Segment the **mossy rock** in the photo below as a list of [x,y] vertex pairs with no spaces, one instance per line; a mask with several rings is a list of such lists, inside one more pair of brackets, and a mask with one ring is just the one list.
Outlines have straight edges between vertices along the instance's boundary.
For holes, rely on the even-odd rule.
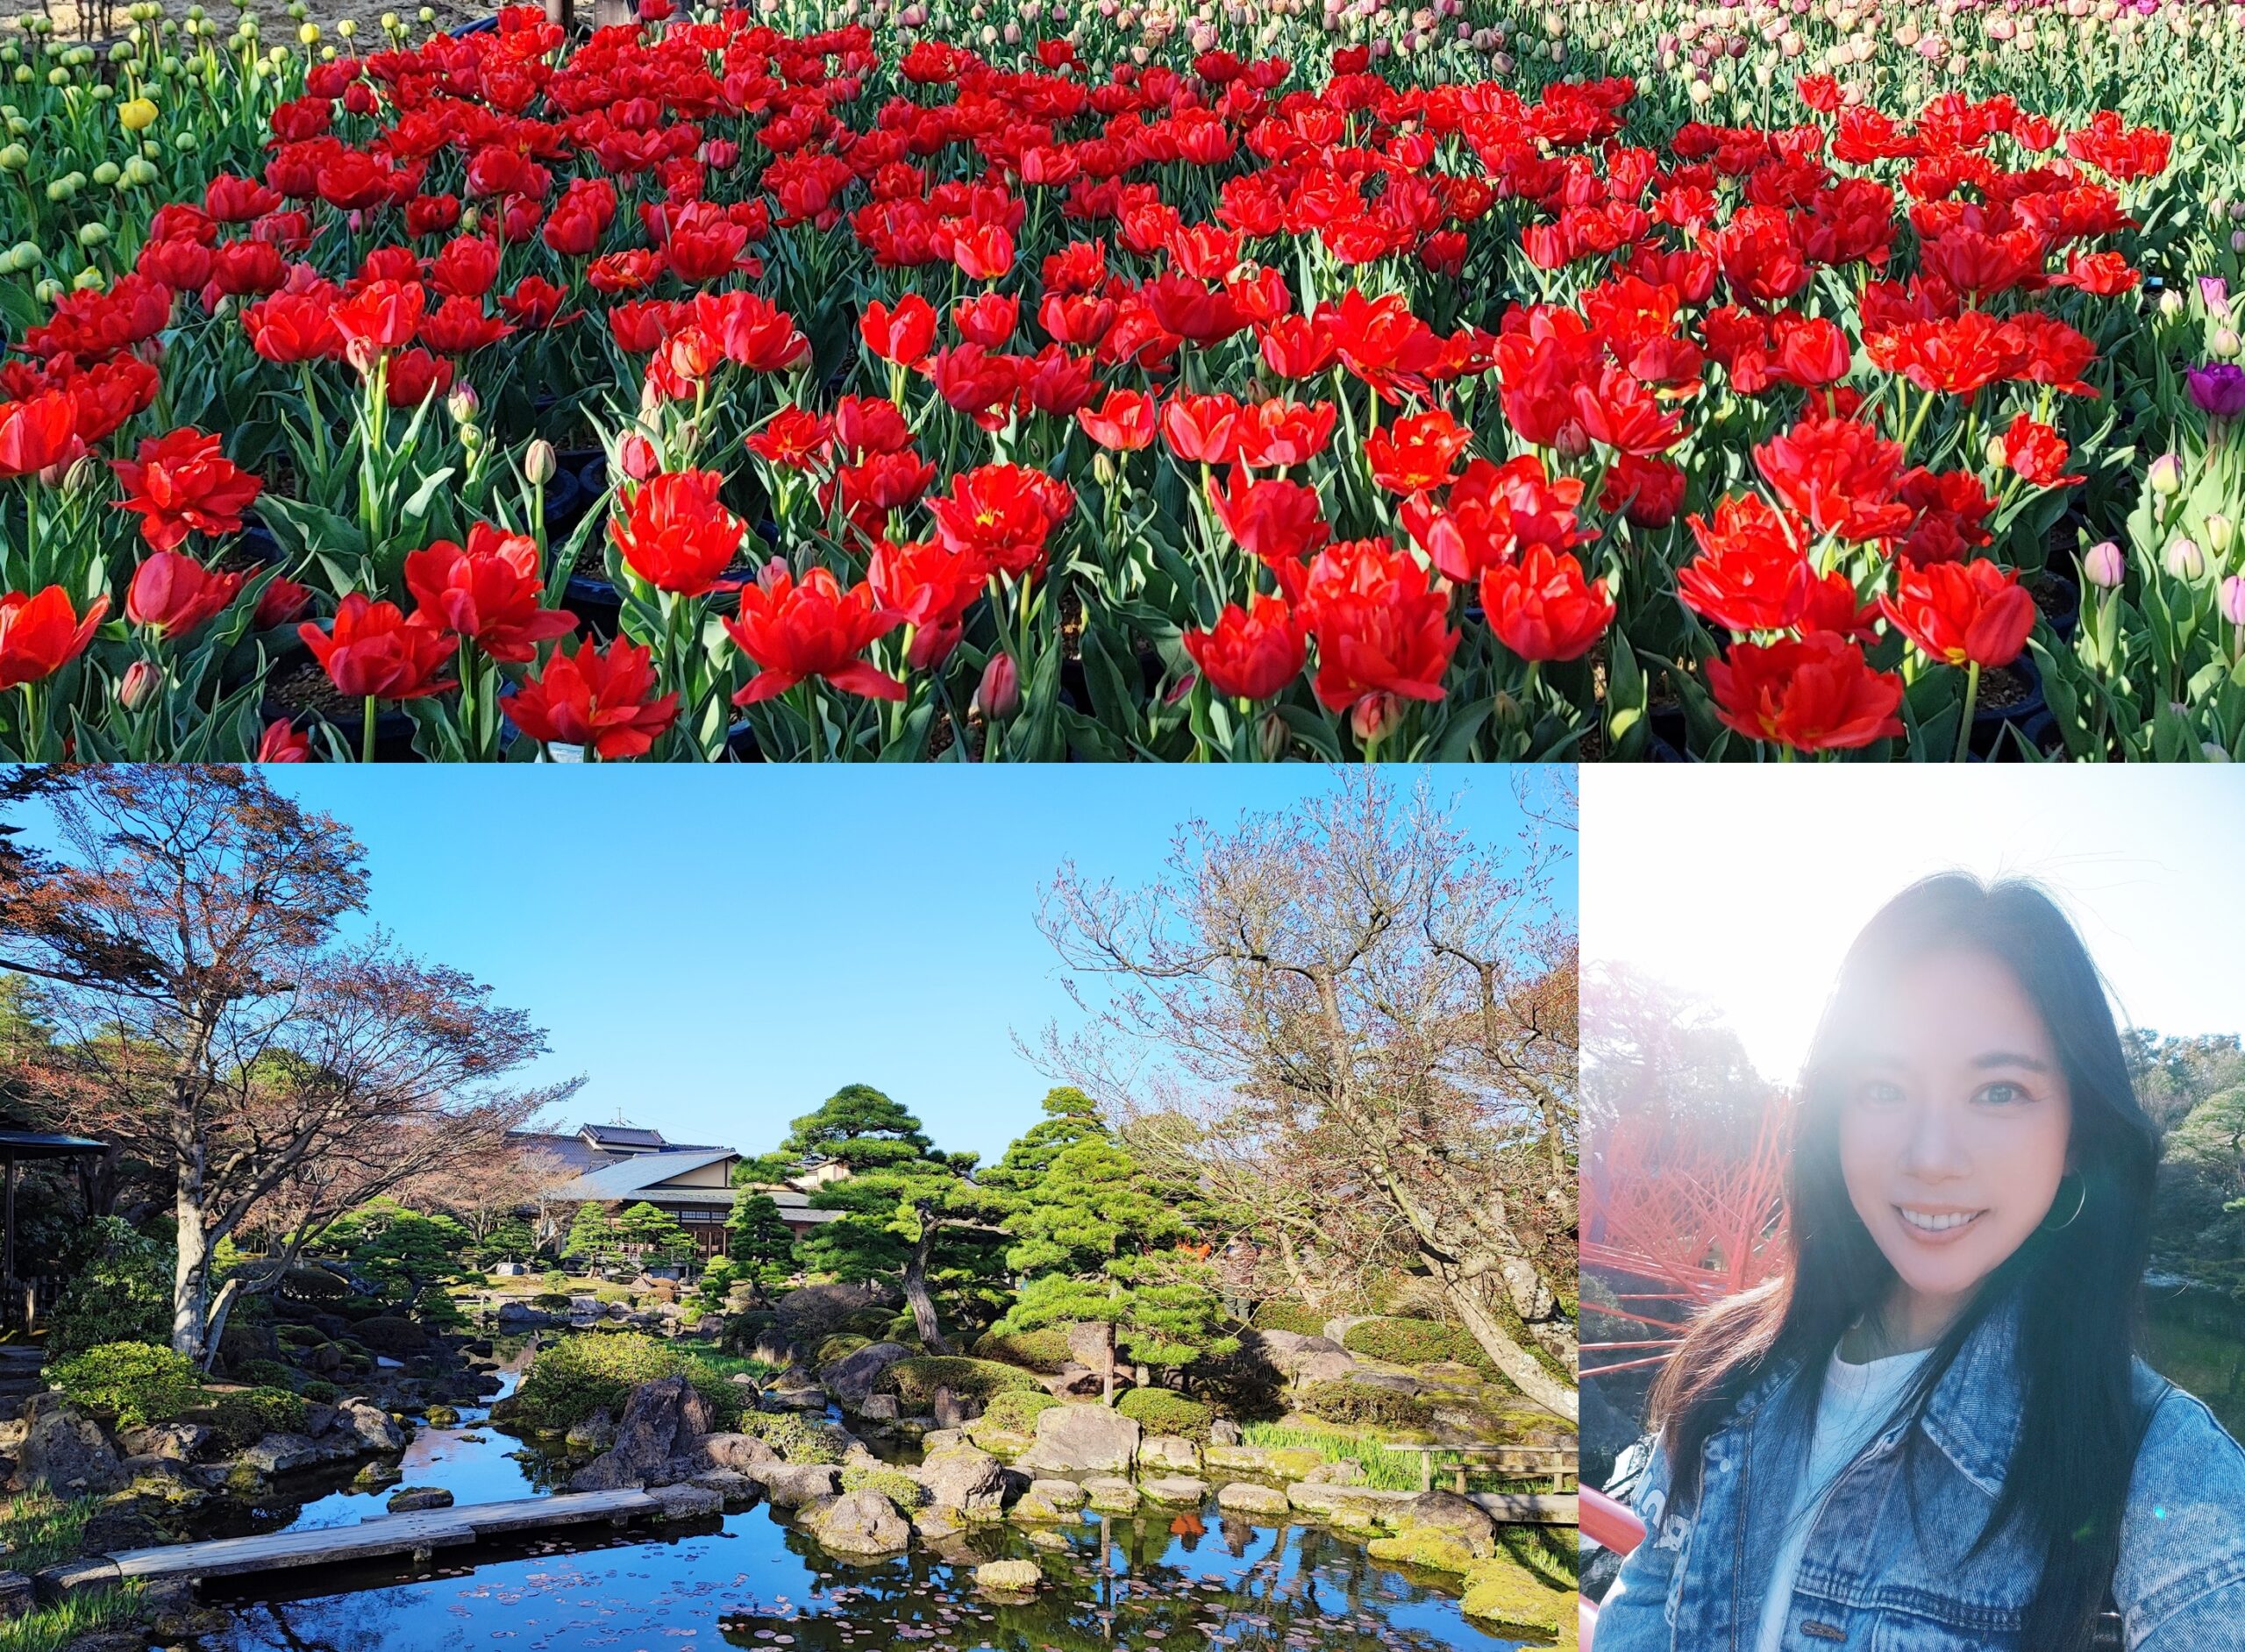
[[435,1405],[426,1408],[424,1414],[427,1423],[433,1428],[450,1428],[457,1425],[460,1420],[460,1413],[451,1406]]
[[1465,1573],[1461,1607],[1467,1618],[1528,1628],[1561,1635],[1571,1627],[1575,1611],[1572,1593],[1543,1578],[1507,1555],[1490,1559],[1475,1561]]
[[1272,1471],[1288,1481],[1306,1479],[1324,1464],[1325,1460],[1320,1453],[1308,1448],[1283,1447],[1271,1449],[1268,1459]]
[[1449,1535],[1431,1528],[1417,1527],[1397,1535],[1375,1539],[1366,1548],[1372,1558],[1456,1576],[1464,1576],[1478,1563],[1470,1549]]

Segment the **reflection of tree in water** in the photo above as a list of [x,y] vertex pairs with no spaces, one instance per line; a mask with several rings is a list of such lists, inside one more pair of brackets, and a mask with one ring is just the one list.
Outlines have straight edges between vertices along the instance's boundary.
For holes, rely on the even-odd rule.
[[[797,1613],[729,1613],[719,1624],[731,1645],[782,1652],[858,1652],[930,1641],[930,1652],[985,1648],[1008,1652],[1105,1652],[1121,1647],[1194,1652],[1438,1652],[1454,1643],[1440,1635],[1398,1627],[1386,1620],[1384,1606],[1428,1595],[1369,1561],[1360,1545],[1316,1527],[1267,1528],[1222,1518],[1212,1530],[1198,1513],[1107,1519],[1071,1530],[1066,1551],[1040,1549],[1010,1527],[978,1531],[944,1556],[924,1550],[877,1566],[854,1567],[831,1559],[799,1532],[788,1533],[788,1544],[820,1579]],[[1002,1603],[980,1595],[972,1584],[972,1565],[998,1556],[1031,1558],[1044,1572],[1044,1587],[1026,1602]],[[1205,1556],[1205,1570],[1182,1563]]]

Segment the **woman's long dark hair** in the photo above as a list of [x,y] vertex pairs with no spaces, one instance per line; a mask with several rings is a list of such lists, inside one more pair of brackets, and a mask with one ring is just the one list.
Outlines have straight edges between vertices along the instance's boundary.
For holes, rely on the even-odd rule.
[[2034,1652],[2077,1652],[2086,1647],[2117,1559],[2120,1522],[2144,1421],[2130,1394],[2141,1280],[2147,1258],[2158,1136],[2135,1097],[2117,1029],[2098,973],[2071,922],[2038,887],[1946,873],[1914,884],[1882,908],[1850,947],[1804,1071],[1786,1187],[1790,1265],[1778,1280],[1714,1307],[1695,1321],[1654,1386],[1650,1408],[1672,1465],[1676,1497],[1696,1499],[1700,1451],[1748,1387],[1770,1370],[1797,1360],[1812,1406],[1828,1361],[1849,1327],[1887,1300],[1897,1277],[1849,1201],[1839,1152],[1846,1036],[1864,991],[1937,951],[1969,947],[2005,964],[2045,1023],[2071,1094],[2070,1159],[2084,1200],[2072,1221],[2036,1230],[1989,1278],[1934,1348],[1901,1406],[1915,1423],[1971,1331],[1999,1307],[2016,1301],[2022,1430],[1977,1552],[2015,1520],[2045,1557],[2020,1642]]

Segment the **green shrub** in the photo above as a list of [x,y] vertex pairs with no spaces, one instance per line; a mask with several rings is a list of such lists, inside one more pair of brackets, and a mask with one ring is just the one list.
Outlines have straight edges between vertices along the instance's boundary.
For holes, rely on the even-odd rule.
[[887,1467],[853,1466],[844,1469],[839,1478],[845,1492],[872,1489],[887,1498],[899,1511],[908,1514],[923,1506],[929,1499],[929,1492],[919,1482],[898,1470]]
[[1349,1328],[1343,1340],[1343,1346],[1352,1353],[1378,1361],[1408,1365],[1420,1365],[1457,1357],[1458,1332],[1451,1326],[1424,1320],[1386,1317],[1365,1320]]
[[600,1408],[620,1417],[631,1390],[642,1384],[683,1373],[711,1406],[722,1426],[730,1427],[738,1418],[745,1399],[740,1386],[682,1349],[641,1332],[572,1335],[538,1352],[518,1392],[516,1415],[532,1430],[561,1434]]
[[1258,1305],[1251,1321],[1254,1328],[1286,1331],[1302,1335],[1322,1335],[1327,1317],[1297,1300],[1287,1299],[1274,1299]]
[[123,1428],[141,1428],[174,1420],[202,1399],[200,1375],[192,1361],[167,1347],[132,1342],[103,1343],[47,1365],[46,1381],[76,1406],[111,1418]]
[[1137,1421],[1146,1434],[1182,1436],[1206,1443],[1215,1413],[1210,1406],[1168,1390],[1152,1387],[1131,1388],[1118,1399],[1115,1408],[1121,1414]]
[[832,1427],[812,1421],[797,1413],[745,1413],[738,1421],[739,1429],[760,1438],[790,1463],[816,1464],[839,1463],[844,1449]]
[[531,1300],[531,1305],[539,1310],[550,1313],[567,1313],[572,1305],[569,1295],[557,1292],[545,1292],[533,1296]]
[[568,1283],[568,1275],[559,1269],[546,1271],[542,1276],[542,1283],[552,1292],[564,1292]]
[[321,1346],[329,1340],[317,1329],[308,1325],[285,1323],[277,1327],[275,1332],[276,1338],[284,1347],[309,1348]]
[[1005,1335],[995,1331],[986,1333],[973,1345],[973,1352],[979,1358],[1021,1366],[1044,1374],[1055,1374],[1071,1361],[1066,1328],[1056,1326]]
[[257,1385],[293,1389],[300,1373],[289,1365],[271,1358],[255,1358],[246,1361],[232,1368],[232,1373],[237,1380]]
[[891,1366],[883,1379],[883,1387],[898,1394],[902,1407],[909,1413],[922,1412],[932,1406],[936,1389],[947,1388],[957,1397],[986,1401],[1007,1391],[1042,1391],[1031,1374],[1012,1365],[964,1356],[920,1356],[902,1360]]
[[1064,1402],[1043,1390],[1007,1390],[992,1397],[974,1426],[1010,1432],[1034,1433],[1036,1417]]
[[1325,1421],[1353,1425],[1416,1429],[1427,1428],[1432,1420],[1432,1406],[1417,1397],[1342,1379],[1312,1384],[1295,1400],[1296,1408]]
[[305,1401],[292,1392],[271,1387],[254,1387],[246,1390],[205,1395],[206,1404],[186,1414],[204,1424],[224,1448],[239,1449],[269,1434],[302,1432],[309,1410]]
[[870,1338],[851,1333],[844,1333],[826,1337],[817,1345],[812,1362],[815,1366],[823,1366],[845,1357],[860,1349],[873,1345]]
[[323,1378],[309,1378],[302,1384],[299,1392],[308,1402],[331,1405],[340,1397],[340,1389],[334,1384]]
[[836,1329],[866,1335],[870,1339],[885,1336],[894,1325],[895,1315],[893,1310],[877,1306],[852,1310],[842,1318]]
[[48,1354],[74,1354],[104,1345],[129,1342],[163,1343],[168,1339],[173,1307],[174,1251],[116,1217],[103,1217],[90,1222],[77,1247],[76,1270],[49,1315]]
[[593,1293],[595,1301],[604,1305],[628,1304],[633,1300],[632,1293],[624,1286],[612,1285],[604,1285],[595,1288]]

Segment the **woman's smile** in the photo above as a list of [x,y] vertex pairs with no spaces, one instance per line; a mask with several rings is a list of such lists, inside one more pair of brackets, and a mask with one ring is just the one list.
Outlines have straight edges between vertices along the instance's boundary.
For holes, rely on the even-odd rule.
[[1986,1213],[1985,1209],[1929,1209],[1924,1207],[1898,1204],[1892,1207],[1904,1228],[1916,1243],[1936,1245],[1954,1243]]

